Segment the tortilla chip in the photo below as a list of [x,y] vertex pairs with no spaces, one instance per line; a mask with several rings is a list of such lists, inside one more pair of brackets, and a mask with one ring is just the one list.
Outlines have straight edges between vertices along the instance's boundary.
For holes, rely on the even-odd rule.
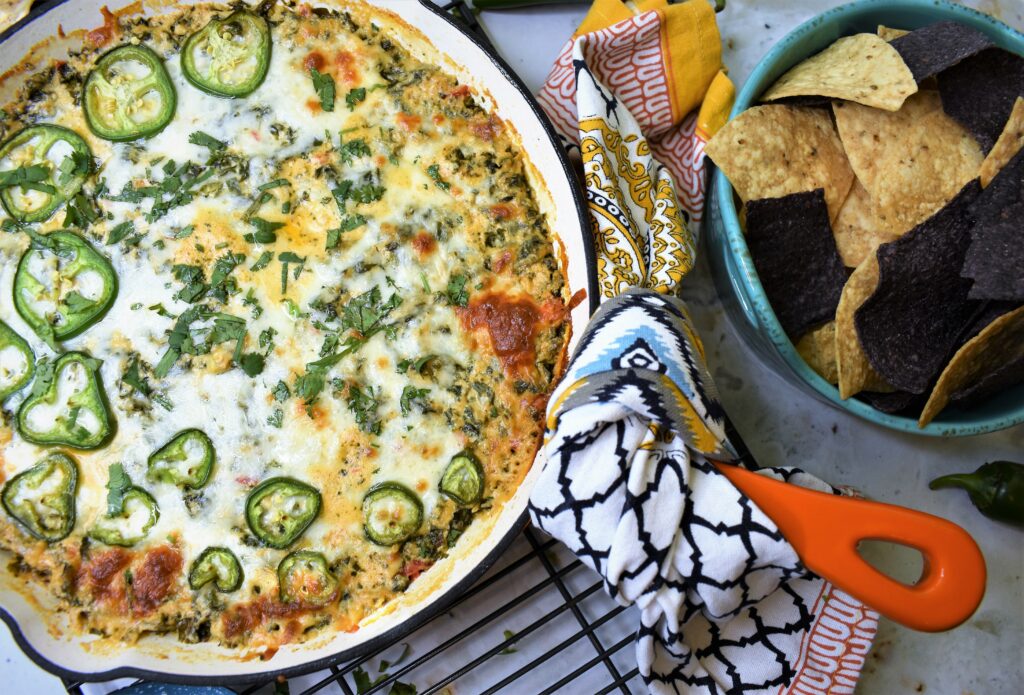
[[761,284],[783,329],[795,341],[807,331],[832,319],[847,275],[832,239],[823,189],[808,192],[796,193],[782,197],[747,202],[747,241]]
[[828,112],[821,109],[780,105],[764,105],[750,108],[728,123],[707,144],[705,152],[726,175],[743,201],[782,197],[794,193],[824,189],[830,220],[834,220],[853,182],[853,174]]
[[871,365],[886,381],[899,389],[912,393],[924,393],[946,363],[964,330],[973,319],[979,307],[978,302],[969,299],[970,281],[960,277],[959,272],[970,241],[970,229],[974,222],[971,207],[982,190],[975,179],[939,212],[897,240],[880,246],[877,252],[879,279],[876,289],[855,312],[854,321],[861,346]]
[[833,226],[833,232],[838,250],[845,266],[851,268],[856,268],[883,243],[893,240],[899,236],[879,227],[869,195],[859,180],[855,178],[853,186]]
[[877,33],[879,37],[886,41],[890,42],[895,39],[910,33],[908,30],[889,27],[882,25],[878,25],[876,33]]
[[930,25],[913,31],[892,41],[891,45],[900,55],[918,83],[994,45],[992,41],[984,34],[964,24],[953,21],[946,21]]
[[999,48],[989,48],[938,74],[938,84],[944,110],[950,117],[964,126],[975,138],[986,154],[991,150],[1009,118],[1017,97],[1024,95],[1024,58]]
[[946,407],[952,394],[978,383],[988,375],[1011,363],[1024,357],[1024,305],[1004,315],[990,324],[975,337],[960,348],[943,370],[918,420],[919,427],[923,427],[931,421]]
[[971,231],[971,239],[960,274],[974,282],[968,296],[973,299],[1001,300],[1019,302],[1024,300],[1024,226],[1024,149],[1016,154],[983,191],[973,206],[976,223]]
[[908,99],[901,110],[893,113],[842,102],[834,102],[833,107],[840,136],[853,170],[873,201],[879,228],[895,235],[901,234],[927,219],[955,195],[969,181],[977,176],[983,156],[970,134],[942,112],[939,97],[934,91],[924,90]]
[[870,254],[851,275],[843,289],[836,313],[835,353],[836,357],[837,381],[841,398],[846,399],[863,391],[868,391],[884,393],[893,391],[893,387],[884,380],[871,366],[860,344],[856,331],[854,320],[855,312],[876,289],[878,282],[878,263],[874,254]]
[[951,396],[950,401],[952,405],[962,409],[970,409],[976,407],[1002,391],[1024,383],[1024,357],[1020,357],[997,368],[984,376],[975,383],[969,386],[956,391]]
[[836,327],[835,321],[831,321],[805,334],[796,345],[797,351],[804,360],[814,371],[831,384],[837,384],[838,378],[836,359],[836,343],[835,339]]
[[858,398],[882,413],[904,415],[911,413],[915,415],[919,413],[925,398],[919,394],[913,394],[902,391],[897,391],[885,393],[870,392],[866,391],[858,394]]
[[1015,102],[1009,118],[1002,132],[980,167],[979,176],[982,187],[987,187],[996,174],[1024,147],[1024,97],[1018,97]]
[[841,38],[816,55],[798,64],[787,72],[762,95],[762,100],[769,101],[785,97],[807,95],[819,95],[842,99],[889,111],[898,111],[906,98],[917,91],[917,85],[910,70],[895,49],[876,34],[863,33]]

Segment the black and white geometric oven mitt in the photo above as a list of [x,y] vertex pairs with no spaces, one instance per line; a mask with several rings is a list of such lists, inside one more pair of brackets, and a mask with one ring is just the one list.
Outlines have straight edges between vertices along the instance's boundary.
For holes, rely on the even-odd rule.
[[[771,520],[708,461],[737,461],[736,453],[726,434],[726,419],[706,367],[701,345],[682,300],[645,289],[632,289],[606,301],[591,320],[561,382],[549,400],[544,466],[529,503],[533,522],[564,543],[604,578],[607,590],[620,605],[636,604],[641,614],[636,650],[640,671],[652,694],[726,693],[852,693],[877,627],[877,614],[807,570]],[[797,469],[762,469],[758,472],[818,490],[833,491],[829,485]]]

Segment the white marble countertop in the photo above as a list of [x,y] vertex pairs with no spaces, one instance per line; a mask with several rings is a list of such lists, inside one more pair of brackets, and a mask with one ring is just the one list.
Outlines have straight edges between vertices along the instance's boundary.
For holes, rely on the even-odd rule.
[[[1024,533],[981,517],[962,493],[928,491],[926,481],[945,473],[972,469],[984,461],[1000,458],[1024,460],[1024,427],[969,439],[939,440],[891,432],[819,403],[779,378],[742,343],[721,310],[705,266],[701,265],[686,282],[685,291],[704,338],[712,371],[729,414],[758,460],[767,465],[797,465],[833,483],[854,486],[873,499],[895,503],[943,516],[965,527],[980,544],[988,564],[988,592],[979,610],[965,625],[941,635],[917,633],[883,620],[857,692],[862,694],[920,692],[959,695],[1016,695],[1024,680]],[[542,83],[552,61],[584,13],[587,5],[567,5],[482,13],[479,19],[503,56],[534,91]],[[719,18],[730,74],[738,86],[769,47],[796,25],[827,8],[841,4],[838,0],[731,0]],[[58,680],[38,669],[18,651],[5,627],[0,627],[0,671],[9,690],[19,693],[63,692]],[[870,556],[899,578],[913,579],[920,564],[916,554],[876,546]],[[1024,29],[1024,4],[1018,0],[975,0],[964,3],[995,15],[1018,29]]]

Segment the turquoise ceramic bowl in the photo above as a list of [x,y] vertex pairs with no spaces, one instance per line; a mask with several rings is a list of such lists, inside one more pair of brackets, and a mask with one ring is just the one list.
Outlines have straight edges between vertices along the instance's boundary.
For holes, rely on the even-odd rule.
[[[821,400],[879,425],[910,433],[945,437],[974,435],[1004,429],[1024,422],[1024,385],[1005,391],[983,405],[971,410],[948,409],[926,427],[919,429],[915,419],[883,413],[856,399],[840,400],[837,388],[823,379],[806,365],[781,327],[764,293],[739,224],[732,186],[720,171],[713,169],[706,246],[717,288],[733,323],[748,342],[781,376]],[[955,20],[973,27],[988,35],[999,46],[1024,56],[1024,35],[991,17],[945,0],[861,0],[828,11],[801,25],[773,47],[759,63],[739,93],[731,115],[735,116],[756,103],[759,95],[790,67],[823,49],[842,36],[863,32],[875,32],[879,24],[906,29],[914,29],[944,20]]]

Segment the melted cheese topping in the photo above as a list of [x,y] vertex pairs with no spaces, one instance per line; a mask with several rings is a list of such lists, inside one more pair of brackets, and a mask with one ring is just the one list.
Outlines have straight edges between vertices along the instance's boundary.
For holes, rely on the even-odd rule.
[[[226,100],[195,89],[183,76],[177,45],[226,8],[207,5],[156,18],[123,18],[115,44],[141,40],[162,55],[177,94],[177,112],[164,130],[148,140],[112,144],[89,133],[77,102],[83,79],[104,47],[96,47],[31,81],[27,93],[6,109],[18,122],[5,122],[6,136],[32,123],[59,123],[85,136],[98,164],[84,191],[102,216],[80,232],[111,261],[120,287],[105,318],[61,347],[101,358],[100,376],[116,426],[115,436],[100,450],[72,453],[80,466],[76,528],[67,540],[44,548],[0,518],[0,544],[39,569],[53,568],[51,588],[66,598],[85,629],[126,640],[148,631],[177,631],[183,640],[216,639],[227,645],[273,648],[330,623],[350,630],[444,554],[473,516],[494,514],[525,474],[537,446],[543,402],[559,365],[565,340],[563,283],[548,230],[524,175],[521,151],[499,121],[478,106],[471,90],[402,49],[402,37],[381,30],[365,7],[330,16],[277,4],[269,16],[274,44],[268,77],[252,95]],[[288,551],[265,547],[249,532],[244,509],[247,494],[262,479],[291,476],[317,487],[323,499],[321,514],[290,549],[324,552],[341,586],[341,598],[322,608],[271,606],[277,595],[276,567]],[[421,497],[425,521],[416,536],[400,546],[380,547],[366,540],[360,503],[371,485],[399,482]],[[106,519],[108,468],[116,462],[157,500],[161,516],[144,541],[123,556],[83,537],[92,526],[115,524],[128,534],[140,532],[148,514],[134,507],[120,520]],[[213,442],[217,457],[209,482],[198,491],[146,480],[147,457],[186,428],[202,429]],[[469,320],[476,298],[485,295],[498,311],[496,297],[537,306],[538,321],[515,368],[495,355],[494,332]],[[211,545],[229,548],[240,561],[246,581],[235,593],[191,592],[185,577],[191,563]],[[38,358],[54,354],[20,319],[12,303],[14,271],[30,240],[21,233],[0,235],[0,316],[29,341]],[[461,510],[437,489],[450,458],[469,447],[485,467],[485,500]],[[56,299],[74,291],[89,299],[101,296],[103,277],[83,271],[65,288],[53,254],[32,252],[28,270],[53,292],[39,301],[39,312],[53,314]],[[165,559],[168,545],[184,564],[157,599],[109,568],[178,567]],[[43,451],[14,433],[0,451],[7,479],[42,457]],[[154,213],[154,198],[118,194],[164,186],[166,200],[176,191],[174,178],[208,173],[210,178],[164,210]],[[46,430],[77,386],[77,373],[63,370],[54,405],[33,409],[31,426]],[[383,330],[343,322],[347,311],[370,292],[378,293],[372,310]],[[326,112],[309,73],[314,66],[336,84],[335,110]],[[241,338],[217,338],[224,315],[245,321]],[[348,340],[357,346],[320,371],[308,364],[344,351]],[[105,244],[113,228],[129,222],[133,227],[120,243]],[[225,144],[219,152],[195,143],[197,130]],[[249,375],[238,357],[262,356],[262,370]],[[161,370],[173,340],[191,345]],[[77,422],[92,432],[100,425],[84,407]],[[183,326],[179,318],[198,305],[208,312]],[[63,209],[36,231],[61,228]],[[15,412],[24,393],[6,402],[8,414]]]

